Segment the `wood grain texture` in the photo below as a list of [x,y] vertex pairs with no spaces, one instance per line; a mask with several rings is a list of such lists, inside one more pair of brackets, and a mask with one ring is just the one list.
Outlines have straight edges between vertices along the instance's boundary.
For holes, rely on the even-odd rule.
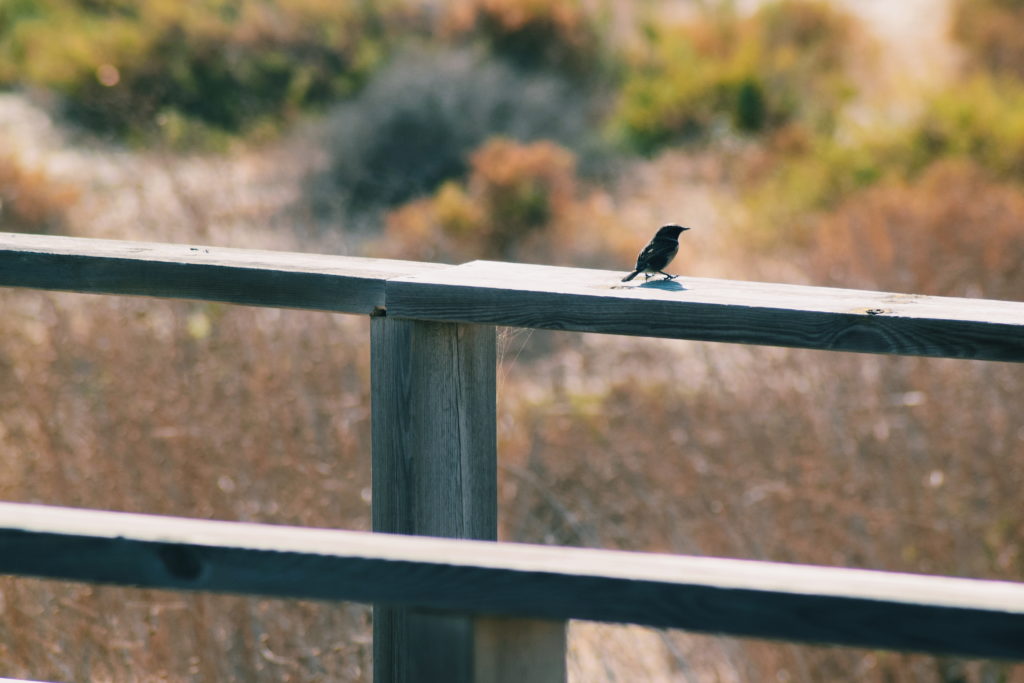
[[[496,379],[496,340],[494,327],[445,323],[392,320],[383,316],[371,318],[372,450],[372,506],[373,530],[380,532],[491,540],[497,540]],[[455,682],[472,680],[474,649],[473,621],[468,617],[440,617],[403,608],[377,606],[374,611],[374,675],[376,681],[446,680]]]
[[384,305],[384,282],[389,278],[446,267],[440,264],[296,253],[4,233],[0,233],[0,285],[91,293],[139,295],[217,301],[253,305],[310,309],[351,313],[369,313]]
[[477,261],[460,266],[349,257],[0,233],[0,285],[87,292],[144,295],[357,313],[386,308],[392,318],[500,325],[865,352],[1024,362],[1024,303],[684,277],[672,282],[620,283],[620,272]]
[[398,604],[462,613],[558,619],[574,618],[640,624],[746,636],[971,655],[1024,659],[1024,584],[746,561],[487,542],[197,520],[5,503],[0,505],[0,573],[149,587]]
[[371,323],[373,490],[373,523],[375,531],[488,540],[497,539],[496,438],[496,342],[494,327],[395,320],[376,316]]
[[670,282],[652,281],[621,284],[619,272],[479,261],[464,265],[390,280],[386,296],[389,317],[483,323],[523,327],[836,350],[1023,362],[1024,358],[1024,302],[965,299],[686,277]]

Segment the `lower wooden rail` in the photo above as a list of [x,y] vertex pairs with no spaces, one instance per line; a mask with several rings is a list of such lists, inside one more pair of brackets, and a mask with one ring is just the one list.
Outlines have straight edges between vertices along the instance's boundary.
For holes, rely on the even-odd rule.
[[[0,504],[0,573],[134,586],[391,604],[444,613],[477,617],[477,655],[486,657],[488,632],[497,616],[545,620],[562,621],[572,618],[638,624],[744,636],[990,657],[1024,658],[1024,584],[749,561],[433,538],[177,518],[5,503]],[[477,661],[477,672],[498,664]],[[549,637],[560,637],[556,626]]]

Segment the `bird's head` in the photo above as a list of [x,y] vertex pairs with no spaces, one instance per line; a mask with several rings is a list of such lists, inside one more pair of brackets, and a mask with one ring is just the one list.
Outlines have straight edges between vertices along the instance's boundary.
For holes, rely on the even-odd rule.
[[682,232],[690,229],[690,228],[672,224],[666,225],[660,228],[656,234],[655,238],[666,238],[677,239]]

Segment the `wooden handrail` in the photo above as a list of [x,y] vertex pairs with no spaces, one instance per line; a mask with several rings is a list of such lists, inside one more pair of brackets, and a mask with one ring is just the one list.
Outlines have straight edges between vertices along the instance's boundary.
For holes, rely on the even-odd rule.
[[955,298],[682,276],[672,281],[655,280],[623,285],[618,272],[496,262],[476,261],[456,267],[422,272],[389,280],[385,291],[389,316],[523,327],[845,351],[1024,362],[1024,302]]
[[314,254],[9,233],[0,233],[0,285],[88,293],[134,295],[216,301],[250,305],[308,309],[368,315],[384,305],[384,283],[390,278],[447,267],[441,264]]
[[669,282],[621,284],[619,272],[481,261],[456,266],[393,260],[0,233],[0,285],[99,293],[135,294],[353,313],[384,311],[396,318],[525,327],[847,351],[1024,362],[1024,303],[688,277]]
[[751,561],[449,539],[178,518],[0,502],[0,572],[125,585],[291,597],[389,603],[470,614],[491,614],[633,623],[736,635],[991,657],[1024,657],[1024,584]]

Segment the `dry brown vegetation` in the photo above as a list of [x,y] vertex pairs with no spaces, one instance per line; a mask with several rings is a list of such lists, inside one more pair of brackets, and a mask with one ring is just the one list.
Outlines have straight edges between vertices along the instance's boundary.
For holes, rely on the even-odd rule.
[[64,226],[66,213],[78,198],[79,190],[70,184],[56,181],[43,169],[28,164],[16,155],[0,153],[0,229],[25,232],[44,232],[57,231]]
[[601,61],[603,43],[596,24],[589,15],[584,2],[577,0],[552,3],[541,0],[459,0],[448,4],[442,13],[439,29],[440,34],[450,39],[475,39],[483,42],[489,49],[522,67],[531,68],[549,66],[576,76],[584,76],[592,73]]
[[1024,195],[1018,185],[994,181],[986,171],[969,162],[949,161],[933,165],[918,180],[897,182],[873,188],[852,197],[821,223],[814,265],[818,279],[848,286],[937,295],[1019,299],[1024,289]]
[[[366,529],[368,525],[368,324],[347,317],[183,303],[8,291],[2,293],[3,345],[0,354],[0,446],[4,500],[210,518]],[[140,672],[165,680],[268,680],[362,679],[369,667],[368,607],[272,601],[53,584],[23,580],[4,582],[0,656],[4,674],[55,680],[140,680]]]
[[1024,77],[1024,43],[1019,39],[1024,28],[1024,5],[1018,0],[958,0],[955,4],[952,29],[955,37],[967,50],[971,66],[998,73]]
[[[500,335],[499,418],[501,537],[508,540],[712,555],[1023,581],[1024,366],[506,330]],[[362,529],[369,528],[369,322],[345,316],[207,304],[10,290],[0,292],[0,499],[220,519]],[[7,578],[0,581],[0,675],[56,680],[370,680],[369,607],[96,587]],[[848,190],[814,215],[815,232],[768,254],[724,231],[697,230],[678,264],[682,273],[776,279],[958,296],[1024,299],[1024,197],[1018,180],[961,158]],[[579,265],[626,266],[656,220],[669,210],[699,214],[691,198],[713,196],[725,215],[737,208],[734,168],[711,153],[676,153],[634,165],[608,188],[578,177],[574,153],[551,142],[516,143],[501,138],[475,148],[468,175],[390,212],[386,244],[345,242],[350,253],[389,249],[394,256],[461,260],[490,256]],[[277,149],[271,174],[250,173],[251,157],[117,162],[111,150],[81,151],[77,174],[91,193],[77,204],[47,198],[74,234],[257,246],[325,250],[336,244],[292,228],[297,213],[285,212],[309,148]],[[1024,681],[1024,666],[871,651],[748,641],[633,628],[574,626],[569,665],[575,680]],[[464,6],[494,14],[510,32],[506,11],[516,3],[479,1]]]
[[548,140],[525,144],[497,136],[484,143],[469,156],[470,173],[464,181],[446,181],[433,195],[417,199],[388,213],[382,238],[369,247],[371,252],[384,256],[451,262],[463,262],[479,258],[580,266],[613,267],[635,256],[636,238],[624,229],[622,221],[609,207],[609,198],[604,191],[578,179],[576,156],[569,150]]
[[575,194],[575,157],[571,152],[549,141],[521,144],[505,138],[492,138],[469,156],[470,174],[466,182],[447,181],[434,196],[416,201],[392,213],[380,248],[391,254],[401,254],[425,260],[466,260],[466,254],[506,260],[522,260],[523,256],[537,251],[537,241],[550,244],[557,226],[562,225]]

